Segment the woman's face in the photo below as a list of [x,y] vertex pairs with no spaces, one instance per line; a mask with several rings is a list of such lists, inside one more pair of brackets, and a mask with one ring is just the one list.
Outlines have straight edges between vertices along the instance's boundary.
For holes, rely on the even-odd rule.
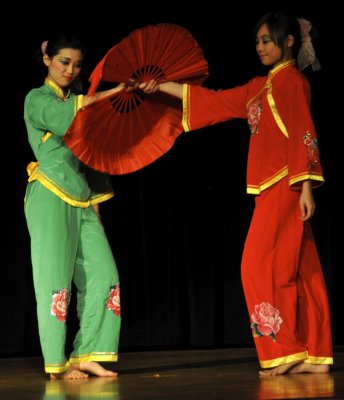
[[48,78],[60,87],[65,88],[69,86],[79,75],[81,70],[81,66],[83,58],[83,53],[79,50],[70,48],[66,48],[60,50],[56,55],[51,58],[47,55],[43,55],[43,60],[45,64],[48,68]]
[[282,56],[282,52],[281,48],[276,45],[273,40],[266,24],[263,24],[259,29],[257,33],[256,42],[256,50],[259,57],[263,65],[270,66],[274,67],[283,61]]

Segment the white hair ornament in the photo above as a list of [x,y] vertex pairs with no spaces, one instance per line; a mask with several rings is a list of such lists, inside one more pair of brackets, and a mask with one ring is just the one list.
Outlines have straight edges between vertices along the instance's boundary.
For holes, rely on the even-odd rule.
[[310,65],[314,71],[321,69],[321,66],[315,55],[315,51],[313,47],[311,37],[309,33],[312,27],[311,22],[307,20],[302,18],[297,18],[300,25],[301,40],[302,42],[297,58],[298,67],[301,71]]

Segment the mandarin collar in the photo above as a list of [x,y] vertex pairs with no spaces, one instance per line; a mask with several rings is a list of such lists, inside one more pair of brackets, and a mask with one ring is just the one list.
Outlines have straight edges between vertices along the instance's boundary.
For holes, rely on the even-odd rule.
[[56,94],[62,99],[68,99],[70,96],[70,89],[68,89],[68,91],[66,95],[64,93],[61,87],[60,87],[54,82],[51,79],[47,78],[46,78],[44,82],[46,85],[53,89]]
[[279,72],[287,67],[291,66],[292,64],[293,66],[295,65],[295,61],[296,60],[292,59],[279,64],[275,67],[269,71],[268,76],[269,80],[270,79]]

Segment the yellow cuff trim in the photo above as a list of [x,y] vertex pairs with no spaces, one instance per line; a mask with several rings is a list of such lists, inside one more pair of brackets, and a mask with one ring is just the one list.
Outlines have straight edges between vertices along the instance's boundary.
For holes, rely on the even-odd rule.
[[305,180],[309,180],[316,181],[316,183],[312,181],[313,187],[319,186],[325,181],[323,176],[309,173],[304,173],[306,174],[299,175],[289,179],[289,185],[291,186],[297,183]]
[[85,96],[81,95],[79,95],[76,97],[75,108],[75,115],[76,113],[83,105],[83,97]]
[[189,114],[190,93],[190,89],[188,84],[184,84],[182,85],[183,95],[183,108],[182,125],[184,129],[185,132],[189,132],[191,129],[189,122],[189,117],[188,112]]
[[63,364],[45,364],[45,372],[50,373],[62,373],[67,371],[70,367],[70,363],[67,361]]
[[333,363],[333,358],[331,357],[319,357],[309,356],[307,360],[303,361],[308,364],[325,365],[332,365]]
[[114,362],[118,361],[118,354],[109,352],[100,352],[98,353],[94,353],[83,355],[75,356],[71,356],[69,360],[70,365],[71,364],[78,364],[78,363],[94,361],[101,362]]
[[270,368],[286,364],[297,361],[301,361],[307,359],[308,359],[308,353],[309,352],[306,351],[299,353],[274,359],[265,361],[260,361],[260,364],[262,368]]

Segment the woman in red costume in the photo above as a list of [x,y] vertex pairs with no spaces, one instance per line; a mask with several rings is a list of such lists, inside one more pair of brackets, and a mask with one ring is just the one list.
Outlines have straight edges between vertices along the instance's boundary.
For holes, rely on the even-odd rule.
[[235,118],[247,118],[251,134],[247,171],[247,192],[256,195],[255,208],[245,244],[241,266],[243,287],[251,322],[251,326],[261,367],[260,375],[267,376],[288,373],[329,373],[329,365],[333,364],[330,313],[323,274],[313,237],[309,220],[313,215],[315,208],[312,189],[324,181],[318,150],[316,133],[310,111],[310,86],[306,78],[296,67],[296,55],[299,70],[308,65],[319,67],[308,34],[310,27],[308,21],[300,20],[281,13],[269,13],[262,17],[255,28],[256,50],[263,65],[270,67],[267,77],[256,77],[244,85],[227,90],[215,91],[200,87],[170,82],[159,84],[153,81],[139,85],[140,89],[147,93],[161,91],[183,99],[183,125],[186,132]]

